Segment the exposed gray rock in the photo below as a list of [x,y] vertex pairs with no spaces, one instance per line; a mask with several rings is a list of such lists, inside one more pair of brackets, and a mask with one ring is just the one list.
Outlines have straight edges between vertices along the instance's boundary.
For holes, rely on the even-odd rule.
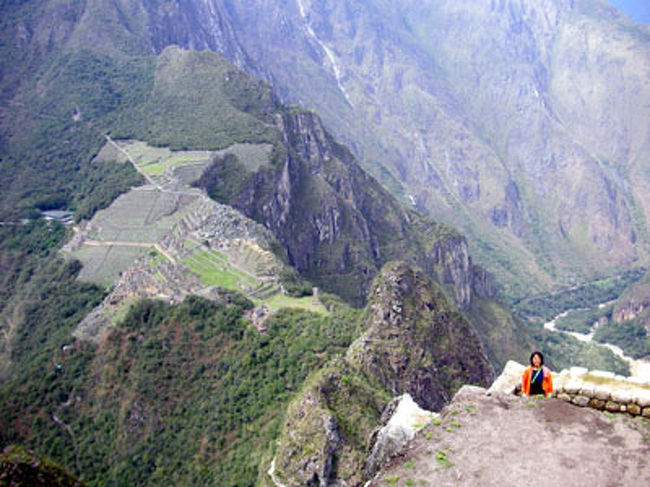
[[409,479],[433,486],[520,485],[523,478],[534,472],[541,472],[538,484],[543,485],[591,485],[601,487],[616,485],[631,487],[639,485],[639,481],[650,477],[650,466],[647,461],[650,451],[650,444],[644,434],[644,427],[622,418],[612,418],[600,412],[554,399],[528,400],[495,392],[489,396],[482,389],[470,390],[462,389],[442,411],[442,424],[429,426],[412,441],[403,456],[392,461],[371,481],[370,486],[385,486],[395,477],[401,482]]
[[415,436],[418,431],[430,423],[433,418],[440,415],[420,408],[413,400],[409,394],[405,394],[392,400],[386,407],[382,415],[381,422],[383,426],[374,431],[371,437],[368,450],[369,452],[364,465],[364,476],[371,479],[380,468],[384,465],[393,457],[402,452],[404,448]]

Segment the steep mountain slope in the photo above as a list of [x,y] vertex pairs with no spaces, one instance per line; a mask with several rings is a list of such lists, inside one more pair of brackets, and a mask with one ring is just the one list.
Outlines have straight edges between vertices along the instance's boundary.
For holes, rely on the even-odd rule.
[[[4,140],[17,144],[17,137],[7,138],[17,120],[30,120],[34,113],[20,109],[39,87],[25,81],[39,70],[57,74],[57,56],[86,45],[134,69],[130,56],[163,51],[168,44],[219,51],[241,67],[273,83],[283,99],[316,109],[331,132],[353,150],[365,168],[402,200],[466,233],[479,260],[490,268],[511,296],[519,296],[648,262],[648,153],[650,146],[647,130],[650,62],[650,34],[647,27],[635,25],[601,0],[493,1],[453,1],[401,2],[399,6],[385,2],[359,1],[331,2],[299,0],[292,2],[188,1],[181,5],[141,0],[130,0],[114,4],[90,1],[64,6],[45,0],[7,7],[1,46],[10,64],[2,79]],[[105,84],[103,96],[116,108],[135,99],[114,82]]]
[[[75,209],[78,217],[89,217],[135,183],[147,186],[127,193],[92,221],[102,228],[89,229],[98,240],[130,231],[133,242],[147,235],[142,220],[155,226],[157,214],[169,215],[180,203],[139,208],[120,226],[107,215],[112,210],[125,212],[125,200],[142,191],[176,196],[189,188],[163,178],[170,162],[161,156],[154,171],[152,161],[126,162],[136,148],[162,153],[192,149],[215,153],[212,174],[231,163],[244,177],[221,196],[269,228],[255,233],[278,232],[277,255],[322,286],[356,303],[365,301],[368,285],[383,263],[398,256],[421,265],[428,276],[437,278],[443,287],[433,297],[443,307],[469,309],[476,298],[493,296],[494,288],[487,274],[472,265],[464,238],[452,230],[406,210],[359,167],[352,155],[328,134],[315,114],[280,104],[268,86],[242,73],[217,54],[170,47],[154,58],[75,49],[75,32],[39,75],[39,84],[20,86],[23,105],[17,105],[4,121],[26,120],[22,131],[12,124],[5,150],[12,160],[36,152],[20,164],[4,166],[16,172],[6,183],[15,190],[4,203],[10,215],[34,217],[39,205]],[[236,293],[216,290],[207,300],[187,295],[194,287],[169,296],[185,300],[179,304],[139,300],[91,343],[84,334],[72,335],[85,316],[108,296],[106,289],[79,281],[80,263],[62,261],[56,251],[71,234],[57,224],[35,219],[24,225],[15,219],[2,226],[0,241],[7,288],[2,295],[2,382],[0,386],[0,444],[20,443],[58,460],[90,483],[152,483],[250,485],[269,454],[269,443],[277,437],[286,405],[310,373],[342,354],[361,331],[358,312],[330,297],[322,296],[329,309],[321,313],[281,310],[258,328],[248,318],[253,304]],[[209,215],[178,214],[178,226],[204,233],[206,250],[213,243],[203,223],[230,218],[247,228],[259,227],[236,211],[215,203],[203,206]],[[117,187],[82,210],[80,194],[96,195],[85,183],[106,189],[106,182],[91,178],[96,167],[115,170]],[[140,260],[150,266],[147,278],[164,277],[157,285],[179,284],[165,274],[161,256],[153,251]],[[240,143],[264,147],[261,162],[225,151]],[[107,300],[117,297],[133,274],[128,268]],[[143,279],[139,291],[159,293],[160,288]],[[290,233],[281,226],[284,211],[295,224]],[[453,325],[470,326],[460,314],[452,311]],[[454,387],[454,377],[445,377],[440,388]],[[24,206],[16,209],[7,206],[13,197]],[[41,173],[37,163],[40,156],[48,157]],[[151,231],[156,238],[171,227]],[[144,142],[168,146],[153,149]]]
[[439,410],[463,383],[489,384],[493,377],[493,370],[472,327],[444,297],[439,288],[419,271],[399,262],[386,264],[374,281],[369,302],[362,319],[363,334],[349,347],[344,359],[337,359],[308,379],[300,395],[289,407],[273,462],[274,477],[289,485],[362,485],[369,477],[368,458],[371,448],[371,441],[389,398],[408,392],[417,404],[427,410]]
[[16,445],[12,445],[4,449],[0,456],[0,480],[3,485],[19,486],[24,485],[50,487],[82,487],[81,482],[49,459],[40,457],[33,452],[24,449]]
[[[480,258],[499,274],[500,281],[515,295],[519,295],[647,260],[647,154],[649,149],[644,120],[648,119],[649,34],[647,28],[633,24],[599,0],[527,2],[496,1],[490,2],[401,2],[399,6],[383,2],[266,2],[254,4],[212,0],[163,7],[152,2],[124,2],[133,13],[127,25],[158,52],[171,43],[193,48],[218,50],[244,68],[273,82],[283,97],[317,109],[332,132],[343,140],[385,185],[421,210],[461,228],[469,235]],[[86,18],[96,18],[95,6],[88,4]]]

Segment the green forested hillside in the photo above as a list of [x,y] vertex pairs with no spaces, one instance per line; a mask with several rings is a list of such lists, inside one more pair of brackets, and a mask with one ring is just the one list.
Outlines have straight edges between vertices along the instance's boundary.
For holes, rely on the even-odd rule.
[[12,369],[12,378],[4,382],[0,391],[2,443],[23,443],[71,467],[89,484],[106,483],[152,485],[215,485],[252,485],[261,459],[276,438],[285,406],[308,373],[343,351],[358,332],[358,314],[339,304],[328,318],[302,311],[283,311],[267,322],[267,332],[262,336],[242,315],[252,303],[229,293],[221,304],[194,298],[174,307],[158,302],[140,302],[98,348],[65,337],[65,320],[50,319],[59,333],[34,337],[34,341],[20,343],[23,356],[15,355],[19,367]]
[[[500,303],[491,276],[474,265],[465,238],[455,230],[409,209],[364,171],[351,150],[337,142],[315,112],[282,103],[269,84],[243,72],[239,65],[254,71],[257,58],[247,56],[233,31],[238,26],[222,3],[186,2],[197,8],[182,12],[189,29],[175,16],[181,3],[126,0],[121,2],[28,0],[3,2],[0,19],[0,448],[15,443],[52,458],[89,485],[252,485],[264,478],[290,405],[300,402],[299,393],[341,383],[345,386],[321,397],[332,400],[361,465],[367,434],[373,430],[389,394],[404,390],[399,369],[385,375],[400,387],[372,390],[361,372],[328,376],[350,345],[367,330],[361,315],[377,314],[374,324],[395,354],[388,361],[379,349],[368,363],[362,340],[355,350],[356,358],[374,372],[414,354],[409,383],[439,407],[466,378],[487,380],[506,360],[526,354],[536,343],[547,346],[555,364],[600,364],[621,373],[626,367],[600,351],[572,363],[585,350],[525,326]],[[136,191],[172,195],[154,211],[142,205],[143,220],[155,225],[156,210],[176,220],[145,243],[129,241],[149,248],[149,262],[162,283],[177,259],[197,275],[197,295],[175,299],[174,289],[154,289],[157,300],[137,300],[132,296],[95,343],[75,338],[78,324],[119,286],[90,284],[79,279],[82,264],[59,253],[64,244],[83,234],[90,219],[136,185]],[[256,303],[233,290],[242,286],[233,276],[202,263],[221,258],[197,227],[191,240],[175,231],[197,215],[175,213],[178,195],[209,199],[202,191],[230,207],[235,220],[251,218],[272,232],[282,275],[258,290],[276,293],[271,316],[259,328],[253,324]],[[385,263],[395,258],[420,268],[416,272],[437,282],[434,293],[424,301],[404,297],[407,306],[352,308],[365,304],[370,283]],[[381,155],[375,167],[383,182],[399,193],[397,178],[419,191],[423,183],[446,184],[424,163],[431,151],[418,138],[407,158],[423,162],[423,173],[406,170],[398,150],[367,146],[377,133],[351,146],[366,155]],[[151,177],[170,172],[174,164],[150,159],[144,167],[129,163],[128,145],[187,151],[201,150],[206,169],[196,188],[180,187],[173,178]],[[543,318],[587,298],[610,296],[619,283],[609,280],[553,301],[533,300],[518,303],[525,313]],[[315,78],[309,90],[320,93],[331,123],[342,104],[348,121],[354,105],[341,99],[338,73],[333,79]],[[432,312],[445,331],[440,337],[419,326],[405,343],[384,325],[396,325],[408,307],[424,324]],[[521,202],[515,186],[503,191],[490,180],[482,183],[499,222]],[[528,251],[517,247],[517,257],[503,254],[512,244],[500,226],[494,238],[505,243],[491,254],[490,241],[479,250],[508,275]],[[286,70],[304,87],[321,50],[312,38],[309,63],[300,56]],[[401,125],[401,109],[390,120],[373,104],[369,113],[355,119],[353,135],[372,118],[382,124],[379,135]],[[423,191],[411,196],[413,204],[428,211],[440,201],[443,214],[456,221],[446,198]],[[294,303],[281,294],[312,295],[320,313],[281,307]],[[41,211],[59,209],[74,212],[75,227],[43,221]],[[194,245],[198,254],[163,255],[160,234],[183,251]],[[194,25],[205,16],[222,20],[212,38]],[[410,88],[401,100],[411,107],[420,106],[421,92]],[[388,277],[388,288],[404,289],[404,277]],[[257,145],[255,150],[216,153],[246,143]],[[432,393],[435,371],[444,371],[444,384]],[[454,190],[472,199],[472,187],[460,182]],[[537,279],[522,268],[515,273],[526,277],[515,290]],[[171,47],[177,34],[193,49]],[[404,77],[390,68],[395,87],[402,87]],[[347,400],[358,391],[371,405]],[[482,354],[480,370],[469,376],[478,353]],[[96,157],[108,141],[114,155]],[[466,154],[453,145],[453,165]],[[261,68],[255,72],[274,82],[274,74]],[[109,235],[137,231],[127,224]],[[464,141],[465,129],[452,132],[455,141]],[[494,225],[481,213],[481,231]],[[214,52],[220,45],[236,64]],[[431,122],[430,114],[421,114],[418,124]],[[112,248],[109,239],[89,242]],[[359,64],[367,63],[367,53],[358,52]],[[122,212],[139,206],[137,197]],[[145,281],[132,280],[131,292]],[[443,147],[449,132],[435,143]],[[333,92],[338,104],[326,103]],[[287,15],[286,30],[295,33]],[[277,24],[265,18],[260,27]],[[166,259],[171,265],[153,268]]]

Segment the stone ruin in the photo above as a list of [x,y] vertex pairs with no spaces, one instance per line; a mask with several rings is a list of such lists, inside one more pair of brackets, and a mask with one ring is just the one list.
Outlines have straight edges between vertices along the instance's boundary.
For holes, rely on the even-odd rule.
[[[634,377],[625,377],[609,372],[595,370],[591,371],[582,367],[573,367],[553,374],[553,397],[580,407],[588,407],[613,413],[624,413],[634,416],[642,416],[650,419],[650,382]],[[510,360],[506,365],[502,373],[488,390],[488,394],[498,392],[513,394],[517,393],[525,366]]]

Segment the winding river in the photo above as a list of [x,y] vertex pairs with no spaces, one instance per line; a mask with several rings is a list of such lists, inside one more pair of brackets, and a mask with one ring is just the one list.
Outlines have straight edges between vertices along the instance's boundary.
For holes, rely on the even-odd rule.
[[[601,343],[593,341],[595,345],[608,349],[623,360],[629,364],[631,377],[638,378],[646,382],[650,382],[650,361],[646,360],[639,360],[626,356],[620,347],[606,343]],[[572,336],[582,342],[592,342],[593,335],[593,330],[588,334],[559,330],[556,327],[556,320],[565,316],[572,310],[568,310],[560,314],[550,321],[544,324],[544,328],[550,331],[566,334]]]

